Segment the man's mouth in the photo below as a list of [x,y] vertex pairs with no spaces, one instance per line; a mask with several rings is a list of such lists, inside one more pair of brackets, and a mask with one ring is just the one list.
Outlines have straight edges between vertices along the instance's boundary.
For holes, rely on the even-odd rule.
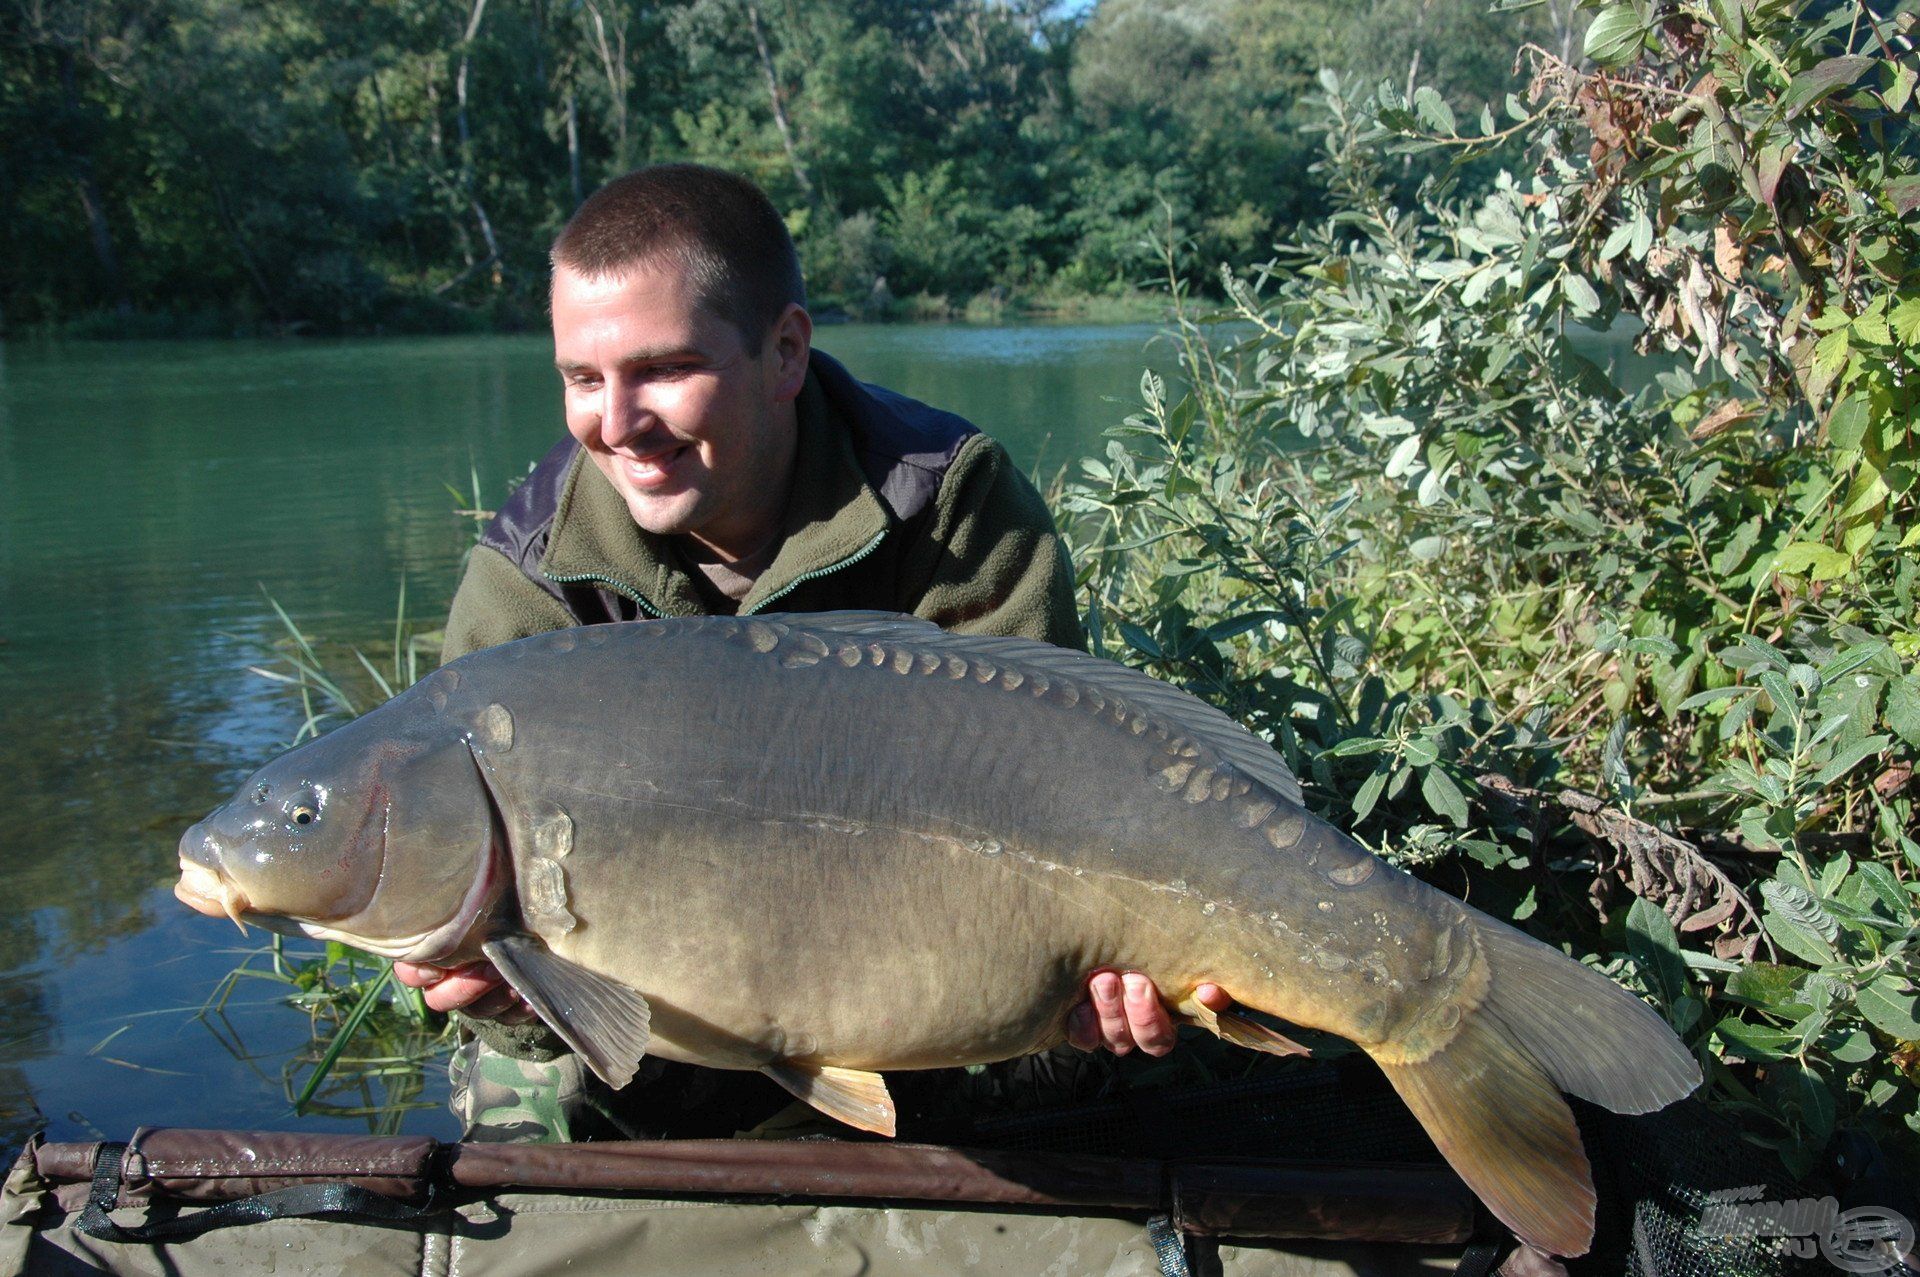
[[620,459],[621,467],[627,479],[636,489],[647,489],[662,486],[670,482],[691,445],[684,444],[637,458],[623,455]]

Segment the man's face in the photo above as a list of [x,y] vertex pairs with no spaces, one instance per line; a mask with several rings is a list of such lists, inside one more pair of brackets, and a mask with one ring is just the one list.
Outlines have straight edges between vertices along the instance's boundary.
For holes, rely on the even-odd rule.
[[734,326],[705,309],[682,272],[662,264],[639,267],[619,276],[586,277],[563,266],[556,268],[551,301],[556,363],[563,379],[567,428],[624,499],[637,525],[657,535],[691,535],[729,559],[754,552],[773,534],[783,511],[795,444],[793,404],[804,382],[811,326],[804,311],[790,306],[753,356]]

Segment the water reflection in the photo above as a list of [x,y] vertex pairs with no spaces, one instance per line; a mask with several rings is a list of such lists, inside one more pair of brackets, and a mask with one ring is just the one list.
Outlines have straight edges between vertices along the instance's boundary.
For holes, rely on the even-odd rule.
[[[471,466],[490,501],[559,435],[558,394],[546,341],[528,337],[292,343],[264,342],[0,346],[0,813],[0,1145],[45,1125],[56,1138],[127,1137],[137,1124],[368,1129],[364,1113],[292,1117],[285,1089],[286,1063],[311,1040],[306,1021],[269,981],[242,982],[215,1021],[195,1018],[223,978],[258,942],[180,908],[170,895],[177,836],[295,733],[302,711],[247,668],[280,633],[264,595],[281,600],[308,630],[342,644],[376,645],[391,634],[395,590],[404,575],[415,616],[443,614],[472,531],[445,485],[465,490]],[[1006,442],[1019,464],[1053,469],[1079,453],[1134,399],[1150,328],[841,328],[822,329],[818,342],[862,376],[966,414]],[[442,1109],[407,1112],[407,1129],[451,1133]],[[443,1084],[432,1069],[418,1102],[437,1105]],[[338,1109],[364,1108],[371,1095],[334,1097]]]

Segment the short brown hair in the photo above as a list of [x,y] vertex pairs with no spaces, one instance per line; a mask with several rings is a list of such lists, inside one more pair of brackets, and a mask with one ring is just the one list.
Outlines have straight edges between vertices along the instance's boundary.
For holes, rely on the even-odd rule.
[[614,275],[664,260],[688,272],[704,307],[737,328],[750,354],[758,354],[761,340],[790,303],[805,306],[804,283],[794,246],[780,214],[752,181],[719,169],[687,162],[648,166],[610,181],[583,203],[561,231],[551,250],[551,263],[590,277]]

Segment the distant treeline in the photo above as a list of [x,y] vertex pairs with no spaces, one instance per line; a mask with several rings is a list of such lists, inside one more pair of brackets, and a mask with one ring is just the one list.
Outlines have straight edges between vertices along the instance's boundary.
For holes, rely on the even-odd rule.
[[1316,135],[1300,132],[1298,104],[1321,66],[1499,100],[1521,41],[1578,49],[1568,0],[1511,13],[1487,13],[1485,0],[1106,0],[1090,7],[1016,0],[0,0],[0,324],[75,332],[388,331],[517,326],[537,321],[544,303],[546,245],[574,206],[602,180],[644,162],[689,158],[747,171],[787,210],[819,308],[879,316],[1122,298],[1153,273],[1148,234],[1174,226],[1198,275],[1261,255],[1292,224],[1321,210]]

